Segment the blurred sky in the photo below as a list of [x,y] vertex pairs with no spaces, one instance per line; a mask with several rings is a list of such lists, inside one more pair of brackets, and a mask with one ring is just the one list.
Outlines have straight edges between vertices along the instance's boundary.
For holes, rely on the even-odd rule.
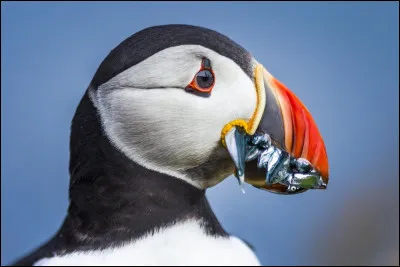
[[127,37],[145,27],[162,24],[179,23],[198,25],[216,30],[228,36],[243,46],[276,77],[298,95],[313,115],[325,140],[330,163],[330,183],[327,191],[315,191],[293,196],[276,195],[255,189],[247,184],[244,196],[235,179],[231,177],[207,192],[213,208],[226,230],[252,243],[261,262],[266,265],[373,264],[399,264],[399,73],[399,2],[287,2],[283,3],[273,2],[184,2],[115,2],[81,2],[23,3],[1,2],[1,251],[1,265],[6,264],[46,241],[60,226],[67,210],[69,126],[75,109],[98,66],[109,51]]

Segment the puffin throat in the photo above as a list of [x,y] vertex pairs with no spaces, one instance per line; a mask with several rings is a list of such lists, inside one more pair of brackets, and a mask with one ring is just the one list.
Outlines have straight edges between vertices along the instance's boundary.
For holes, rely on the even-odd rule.
[[[137,238],[157,228],[169,225],[178,221],[192,218],[204,221],[208,233],[214,235],[226,235],[211,209],[205,196],[205,191],[197,188],[179,179],[147,169],[129,159],[111,144],[102,127],[99,114],[86,92],[79,104],[72,122],[70,144],[70,186],[69,191],[70,205],[68,211],[68,219],[74,221],[75,230],[101,240],[112,234],[118,236],[115,240],[121,241]],[[108,243],[103,241],[98,244]]]

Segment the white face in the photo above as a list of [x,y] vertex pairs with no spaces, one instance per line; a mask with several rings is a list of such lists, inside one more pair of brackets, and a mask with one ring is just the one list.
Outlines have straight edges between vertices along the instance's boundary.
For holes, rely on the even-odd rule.
[[[146,168],[182,179],[200,188],[205,188],[216,184],[233,173],[234,167],[225,148],[220,144],[221,131],[226,124],[236,119],[250,120],[256,107],[256,92],[253,80],[232,60],[204,47],[196,45],[181,45],[163,50],[119,74],[100,86],[97,91],[91,91],[90,96],[99,112],[105,132],[115,147],[123,152],[127,157]],[[215,83],[210,97],[202,97],[184,90],[200,69],[203,57],[210,60],[215,77]]]

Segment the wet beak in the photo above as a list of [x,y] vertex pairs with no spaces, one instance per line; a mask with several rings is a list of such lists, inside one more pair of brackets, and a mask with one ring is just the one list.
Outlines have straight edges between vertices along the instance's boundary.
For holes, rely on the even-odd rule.
[[[328,184],[329,176],[329,171],[328,160],[324,142],[313,118],[305,106],[294,93],[274,77],[262,66],[258,65],[255,72],[254,79],[256,86],[259,100],[257,104],[256,117],[251,119],[248,124],[244,127],[248,135],[252,135],[255,133],[265,133],[269,135],[273,145],[280,149],[285,151],[295,158],[305,158],[320,175],[325,186]],[[285,187],[279,184],[269,185],[265,182],[265,171],[261,170],[257,167],[256,161],[247,162],[242,179],[256,187],[279,193],[286,191]],[[225,140],[238,140],[241,142],[239,138],[228,138]],[[235,153],[245,153],[240,151],[230,151],[230,154]]]
[[296,95],[278,80],[271,75],[265,68],[263,72],[264,88],[266,92],[266,109],[257,130],[270,134],[273,140],[283,149],[296,158],[306,158],[312,165],[321,175],[325,183],[328,184],[329,172],[328,160],[324,142],[313,118],[309,111]]

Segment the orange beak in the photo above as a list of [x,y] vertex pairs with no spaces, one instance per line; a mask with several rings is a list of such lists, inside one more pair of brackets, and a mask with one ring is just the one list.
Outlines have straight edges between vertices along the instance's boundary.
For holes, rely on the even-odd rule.
[[[235,174],[241,183],[244,181],[258,188],[277,193],[288,194],[288,190],[287,185],[280,183],[267,183],[266,176],[267,174],[264,167],[260,168],[255,157],[248,161],[246,159],[247,155],[244,134],[236,131],[230,131],[234,127],[239,127],[249,136],[256,134],[268,134],[274,147],[286,152],[296,159],[304,158],[312,165],[313,172],[301,176],[299,172],[294,174],[298,177],[295,183],[303,183],[306,187],[299,187],[297,191],[293,191],[293,186],[290,193],[304,192],[308,188],[321,189],[325,189],[328,183],[329,177],[329,171],[328,160],[324,142],[313,118],[305,106],[296,95],[268,72],[260,63],[255,66],[254,79],[257,97],[257,102],[255,110],[252,117],[247,121],[240,119],[234,120],[223,127],[221,134],[222,145],[226,146],[235,164],[236,170]],[[280,163],[281,168],[286,164],[291,164],[289,159]],[[275,154],[274,158],[276,162],[278,156]],[[290,168],[289,165],[283,168]]]
[[[316,170],[320,173],[325,184],[327,184],[329,179],[329,171],[328,160],[325,145],[314,120],[309,111],[296,95],[292,92],[284,85],[270,74],[267,70],[263,69],[264,88],[266,93],[266,107],[262,118],[257,129],[270,134],[275,144],[297,158],[304,158],[308,160]],[[276,115],[271,117],[271,109],[274,110]]]

